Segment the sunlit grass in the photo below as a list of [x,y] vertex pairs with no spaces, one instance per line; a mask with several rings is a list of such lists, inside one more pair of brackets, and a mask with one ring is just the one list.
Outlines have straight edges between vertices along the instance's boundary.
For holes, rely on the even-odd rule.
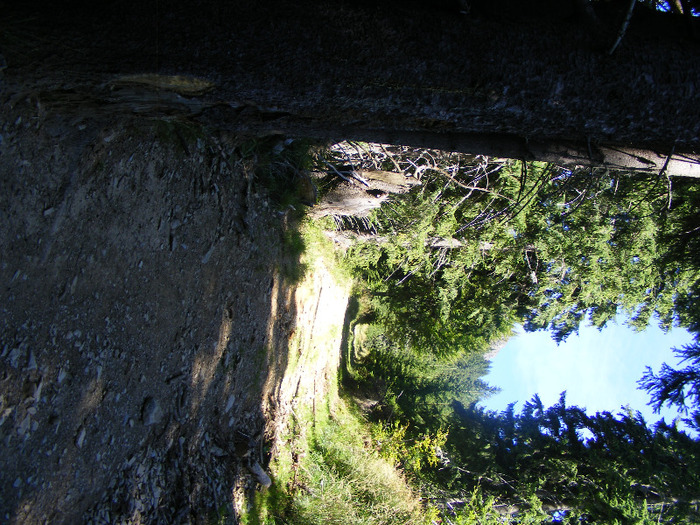
[[258,493],[250,509],[240,520],[244,524],[346,525],[415,524],[430,523],[430,516],[424,510],[417,494],[407,483],[402,473],[365,446],[369,439],[363,423],[341,401],[336,404],[333,416],[328,413],[319,418],[318,413],[314,427],[311,414],[306,414],[303,420],[295,420],[296,427],[288,442],[288,449],[274,460],[271,466],[275,483],[269,491]]
[[353,413],[342,399],[338,399],[332,408],[327,405],[324,410],[316,412],[315,425],[307,423],[307,429],[296,442],[299,460],[291,469],[296,470],[289,486],[291,499],[286,519],[286,523],[305,524],[388,524],[392,523],[413,524],[426,523],[426,517],[417,493],[409,486],[402,473],[372,450],[368,449],[366,444],[371,442],[366,427],[359,417]]

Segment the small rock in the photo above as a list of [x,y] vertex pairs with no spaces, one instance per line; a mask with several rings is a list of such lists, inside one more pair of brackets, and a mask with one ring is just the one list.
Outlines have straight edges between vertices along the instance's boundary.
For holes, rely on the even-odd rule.
[[19,436],[24,437],[30,429],[31,422],[31,418],[29,414],[27,414],[17,429],[17,432]]
[[157,401],[153,398],[149,396],[144,401],[141,414],[144,425],[151,425],[159,423],[162,419],[164,415],[162,409]]
[[225,413],[228,413],[234,405],[236,398],[235,394],[232,394],[228,399],[225,409]]
[[248,466],[248,470],[252,473],[263,488],[268,488],[271,486],[272,482],[270,478],[256,461],[252,461]]
[[35,402],[39,402],[41,398],[41,395],[43,387],[43,381],[40,377],[38,384],[34,393],[34,398]]
[[5,408],[0,416],[0,427],[2,426],[9,417],[14,409],[11,407],[7,407],[9,408]]
[[82,448],[85,439],[86,433],[84,426],[81,426],[78,431],[76,441],[75,443],[78,448]]
[[10,361],[11,366],[14,368],[18,368],[20,359],[21,357],[21,350],[19,347],[15,347],[10,353],[9,355]]
[[35,356],[33,350],[30,349],[29,356],[29,358],[27,366],[27,370],[36,370],[37,368],[37,364]]

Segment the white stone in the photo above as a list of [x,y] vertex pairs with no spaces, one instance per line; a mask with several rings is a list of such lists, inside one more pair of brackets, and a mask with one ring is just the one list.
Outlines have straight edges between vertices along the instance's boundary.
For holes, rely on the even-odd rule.
[[234,404],[236,399],[236,397],[233,393],[228,399],[225,409],[225,413],[227,413],[230,411]]
[[159,423],[162,419],[164,414],[162,409],[159,403],[155,399],[151,397],[147,397],[143,404],[142,411],[142,420],[145,425],[151,425]]
[[78,448],[82,448],[85,439],[86,433],[86,429],[82,426],[81,426],[76,439],[76,445]]

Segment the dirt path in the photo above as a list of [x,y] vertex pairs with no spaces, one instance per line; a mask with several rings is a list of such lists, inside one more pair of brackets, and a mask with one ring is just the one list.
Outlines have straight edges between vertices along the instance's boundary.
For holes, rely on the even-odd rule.
[[327,261],[317,260],[302,284],[294,289],[285,303],[296,311],[296,320],[289,329],[283,329],[281,335],[286,341],[276,339],[277,346],[270,354],[267,380],[264,387],[263,412],[270,415],[269,437],[273,453],[279,452],[284,440],[283,434],[288,430],[290,417],[298,412],[311,410],[315,418],[316,402],[330,393],[334,395],[337,391],[338,372],[341,360],[341,347],[343,327],[350,291],[350,283],[345,279],[337,279],[326,265]]
[[342,323],[347,288],[337,287],[324,267],[316,267],[298,289],[284,278],[284,269],[297,262],[283,241],[287,214],[274,210],[254,175],[255,160],[240,149],[240,137],[207,134],[166,120],[105,118],[47,113],[29,102],[2,107],[0,137],[0,389],[0,521],[7,523],[204,523],[222,515],[235,517],[234,507],[258,485],[247,469],[253,461],[266,465],[263,443],[276,438],[277,429],[295,403],[322,394],[339,361],[333,351],[338,323]]

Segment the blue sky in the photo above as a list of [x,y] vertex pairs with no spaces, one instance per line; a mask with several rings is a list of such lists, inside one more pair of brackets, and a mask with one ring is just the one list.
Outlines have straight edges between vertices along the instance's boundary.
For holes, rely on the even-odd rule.
[[491,410],[503,410],[510,402],[517,402],[516,411],[537,392],[545,406],[550,406],[558,401],[561,392],[567,390],[567,404],[586,408],[589,414],[605,410],[617,413],[624,406],[629,405],[634,410],[639,410],[648,422],[655,422],[663,416],[670,423],[677,415],[676,410],[666,410],[657,416],[647,405],[649,398],[646,392],[637,389],[637,383],[648,365],[657,372],[664,361],[675,367],[679,362],[670,349],[692,342],[692,335],[679,327],[665,334],[655,325],[640,333],[624,325],[623,318],[618,318],[617,323],[610,323],[602,332],[590,326],[581,328],[578,336],[574,334],[558,347],[548,332],[523,333],[521,329],[492,360],[491,371],[485,379],[491,385],[500,387],[502,391],[479,404]]

